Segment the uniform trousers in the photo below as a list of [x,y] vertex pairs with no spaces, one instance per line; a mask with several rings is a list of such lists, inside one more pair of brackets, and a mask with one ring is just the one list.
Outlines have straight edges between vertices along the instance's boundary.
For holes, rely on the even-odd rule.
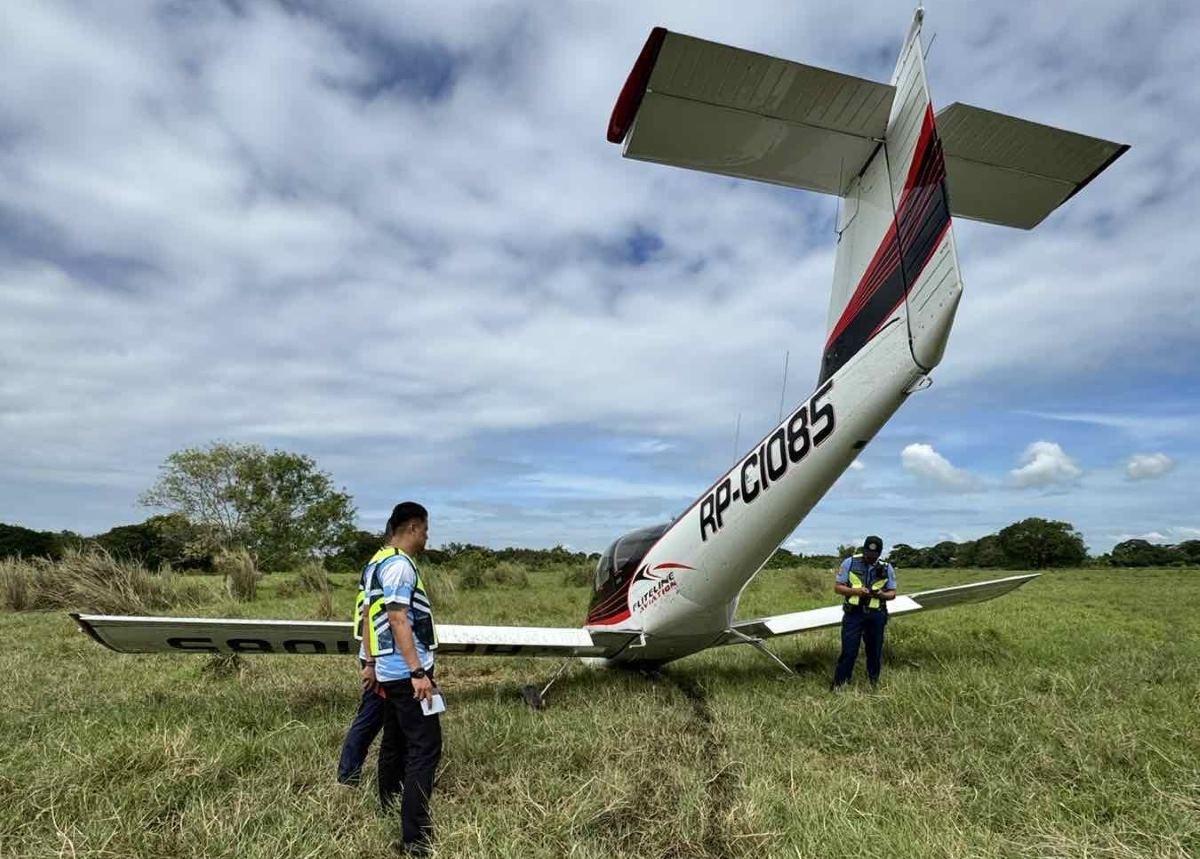
[[387,700],[376,691],[364,689],[357,712],[344,740],[339,761],[337,779],[341,784],[356,785],[361,779],[361,772],[371,744],[383,726],[387,708]]
[[400,804],[403,842],[406,846],[419,849],[428,849],[433,833],[429,812],[429,801],[433,791],[435,773],[441,756],[442,740],[439,715],[426,716],[414,696],[410,679],[382,683],[387,695],[382,739],[378,761],[378,786],[381,804],[385,812],[392,810],[396,803]]
[[844,610],[841,629],[842,646],[833,681],[833,686],[839,686],[851,680],[861,641],[865,638],[867,672],[871,683],[877,683],[881,672],[884,635],[887,618],[886,610],[869,610],[859,607],[852,607]]

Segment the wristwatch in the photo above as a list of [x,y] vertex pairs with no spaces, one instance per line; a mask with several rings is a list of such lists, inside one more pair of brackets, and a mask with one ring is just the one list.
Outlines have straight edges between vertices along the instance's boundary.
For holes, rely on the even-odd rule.
[[411,671],[411,677],[414,679],[425,679],[427,675],[426,676],[426,671],[422,668],[418,667],[418,668]]

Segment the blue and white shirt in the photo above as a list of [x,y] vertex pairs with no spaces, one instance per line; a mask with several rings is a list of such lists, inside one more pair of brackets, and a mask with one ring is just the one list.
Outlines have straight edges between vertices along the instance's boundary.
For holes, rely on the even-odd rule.
[[[417,568],[406,554],[395,549],[395,554],[386,556],[367,565],[364,571],[362,584],[369,595],[381,593],[385,608],[392,610],[403,608],[412,627],[423,623],[432,625],[432,610]],[[409,679],[411,674],[408,664],[395,642],[389,625],[378,631],[379,647],[383,654],[375,658],[375,675],[380,682]],[[414,633],[414,645],[422,668],[427,671],[433,669],[434,657],[432,650]],[[365,657],[365,648],[360,648],[360,657]]]

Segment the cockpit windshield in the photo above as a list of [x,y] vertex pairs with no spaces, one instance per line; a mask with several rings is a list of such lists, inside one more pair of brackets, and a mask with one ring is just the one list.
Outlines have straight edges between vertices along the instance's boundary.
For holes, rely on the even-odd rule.
[[598,561],[595,578],[595,589],[598,593],[613,579],[619,584],[635,573],[638,566],[649,550],[670,527],[670,522],[639,529],[626,534],[610,545]]

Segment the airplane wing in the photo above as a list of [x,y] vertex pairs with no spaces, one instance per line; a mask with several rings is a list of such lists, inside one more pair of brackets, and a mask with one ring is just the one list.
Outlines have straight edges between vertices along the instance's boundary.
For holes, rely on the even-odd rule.
[[[138,616],[89,615],[71,613],[81,630],[108,649],[125,653],[191,652],[216,653],[345,654],[356,654],[359,649],[349,622],[292,620],[197,618]],[[580,628],[517,627],[437,624],[438,655],[491,655],[612,657],[638,637],[631,633],[593,632]]]
[[943,146],[951,215],[1030,230],[1112,164],[1130,146],[1045,125],[961,103],[953,103],[936,114],[937,127]]
[[614,107],[607,135],[609,142],[623,143],[626,157],[842,195],[884,137],[895,87],[655,28],[651,33]]
[[[907,595],[898,595],[888,606],[889,617],[963,604],[987,601],[1007,593],[1036,578],[1040,574],[1026,574],[988,581],[936,589]],[[726,644],[746,643],[742,636],[763,639],[832,627],[840,625],[843,613],[841,604],[804,611],[737,622],[731,628],[740,635],[729,634],[719,643]]]

